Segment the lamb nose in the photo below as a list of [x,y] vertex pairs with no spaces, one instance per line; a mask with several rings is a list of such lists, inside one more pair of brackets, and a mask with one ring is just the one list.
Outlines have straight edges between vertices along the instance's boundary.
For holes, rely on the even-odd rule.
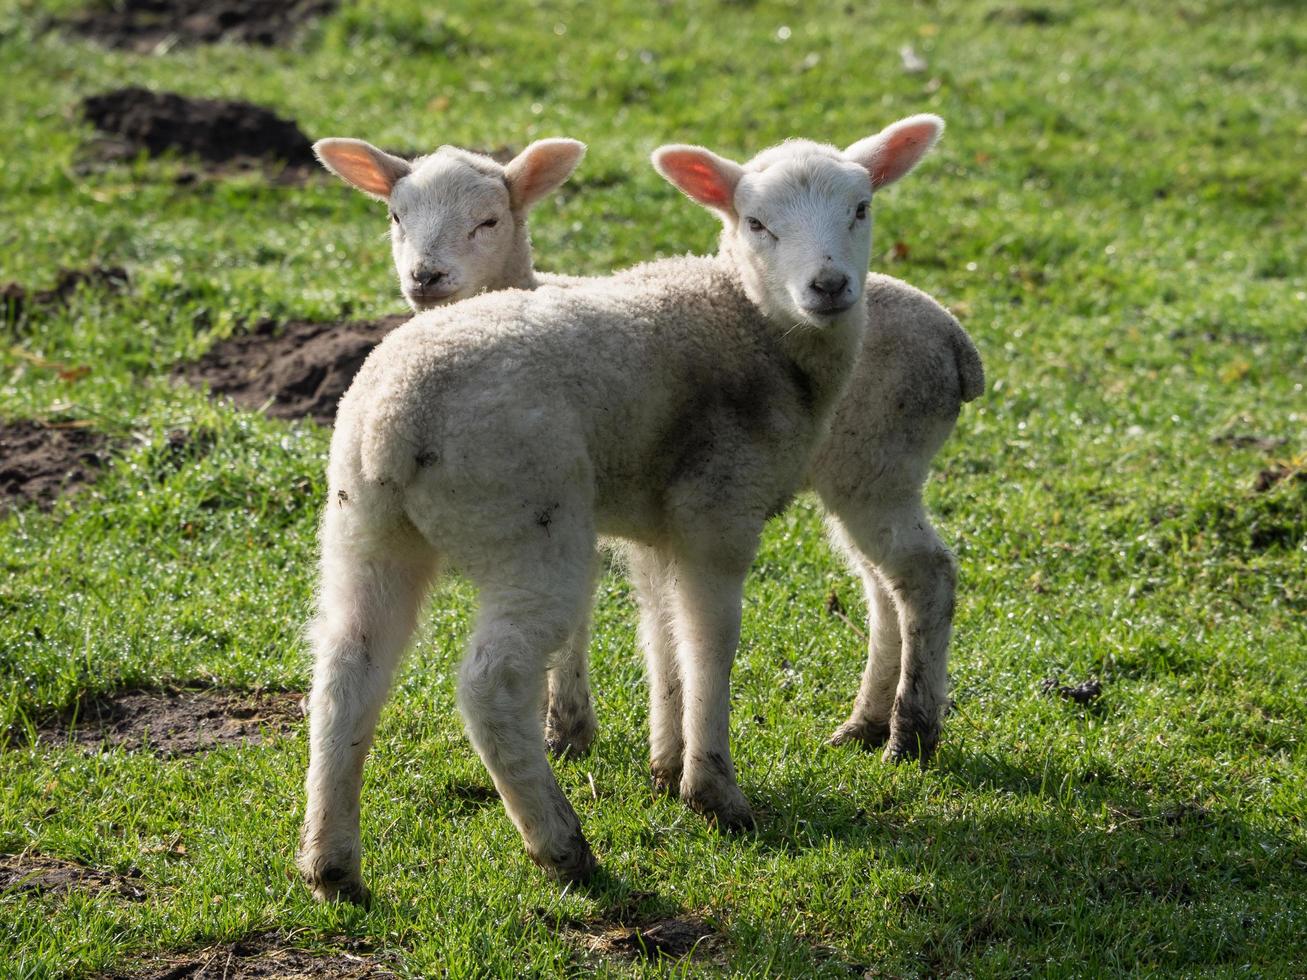
[[830,297],[836,297],[843,293],[849,282],[848,276],[843,274],[828,274],[815,278],[810,284],[810,288],[816,293]]
[[417,285],[425,287],[435,286],[444,278],[446,274],[443,270],[413,269],[411,272],[411,276]]

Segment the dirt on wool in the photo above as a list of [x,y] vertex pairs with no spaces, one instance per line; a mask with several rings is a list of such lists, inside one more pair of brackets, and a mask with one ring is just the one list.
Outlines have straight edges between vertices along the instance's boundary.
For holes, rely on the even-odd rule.
[[0,287],[0,323],[17,324],[38,314],[59,307],[68,307],[80,287],[120,292],[128,286],[128,277],[125,269],[115,266],[92,266],[85,269],[62,269],[57,272],[53,287],[46,290],[29,289],[16,282],[10,282]]
[[176,45],[193,45],[223,42],[270,46],[282,46],[290,43],[307,23],[333,12],[338,5],[337,0],[112,0],[102,0],[62,23],[71,33],[94,40],[108,47],[144,53],[161,53]]
[[338,939],[329,941],[344,948],[334,952],[316,953],[295,947],[287,938],[271,932],[251,936],[240,940],[190,952],[162,954],[125,971],[107,974],[111,980],[233,980],[308,980],[313,977],[328,980],[379,980],[398,976],[393,970],[377,959],[357,941]]
[[285,419],[310,418],[325,426],[332,425],[338,403],[369,353],[386,334],[410,318],[406,315],[396,315],[370,321],[319,322],[295,321],[282,324],[272,320],[259,321],[248,333],[237,335],[215,345],[199,360],[178,366],[175,375],[195,385],[207,385],[212,395],[229,397],[237,406],[252,410],[262,409],[274,417]]
[[127,751],[147,751],[164,758],[187,756],[224,746],[261,744],[267,735],[283,735],[296,729],[303,722],[297,694],[282,692],[242,692],[212,688],[189,687],[160,689],[129,689],[106,695],[84,697],[74,708],[37,729],[38,744],[74,746],[90,751],[119,747]]
[[78,423],[45,423],[28,420],[17,420],[10,423],[0,423],[0,515],[12,508],[34,503],[42,509],[49,510],[60,495],[74,492],[93,479],[106,460],[106,437]]
[[295,122],[282,117],[265,107],[239,100],[201,99],[132,86],[90,96],[81,103],[81,115],[104,136],[90,147],[90,156],[101,161],[114,162],[131,159],[143,152],[152,157],[171,152],[198,160],[206,169],[213,171],[282,165],[282,180],[298,180],[319,170],[312,152],[312,143]]
[[31,853],[12,855],[0,855],[0,896],[24,892],[40,894],[66,894],[77,891],[100,894],[105,892],[130,901],[141,901],[147,896],[141,885],[141,873],[134,868],[121,875],[70,861]]

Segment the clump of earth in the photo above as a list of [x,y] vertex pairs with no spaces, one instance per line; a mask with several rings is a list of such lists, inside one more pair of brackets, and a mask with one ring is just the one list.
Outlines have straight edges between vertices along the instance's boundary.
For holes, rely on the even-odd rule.
[[9,423],[0,423],[0,514],[11,508],[33,503],[47,511],[60,495],[75,492],[93,479],[106,460],[106,437],[77,423],[45,423],[28,420],[17,420]]
[[311,142],[294,121],[281,117],[268,108],[238,100],[194,98],[132,86],[84,98],[81,107],[83,117],[104,135],[94,149],[96,155],[105,160],[130,159],[141,152],[153,157],[173,153],[196,159],[210,168],[257,164],[278,164],[307,171],[316,168]]
[[243,692],[209,688],[184,688],[159,690],[133,689],[83,699],[74,709],[38,728],[38,743],[71,745],[94,751],[106,748],[121,748],[128,751],[147,750],[164,758],[191,755],[223,746],[261,743],[267,734],[283,734],[293,730],[302,720],[298,695],[281,692]]
[[248,937],[234,942],[182,954],[166,954],[127,972],[110,974],[116,980],[176,980],[183,977],[193,980],[309,980],[316,977],[325,980],[380,980],[398,975],[355,943],[344,942],[345,949],[334,952],[311,952],[291,945],[285,937],[270,932]]
[[74,34],[89,38],[109,47],[145,53],[154,53],[178,45],[195,45],[221,42],[276,46],[289,44],[306,24],[335,10],[338,0],[115,0],[97,3],[63,22],[65,28]]
[[250,410],[264,409],[271,416],[285,419],[310,418],[325,426],[334,422],[337,404],[370,352],[386,334],[409,318],[403,314],[367,321],[321,322],[295,321],[283,324],[273,320],[259,321],[250,331],[217,343],[199,360],[178,366],[175,373],[192,384],[207,385],[212,395],[229,397],[236,405]]

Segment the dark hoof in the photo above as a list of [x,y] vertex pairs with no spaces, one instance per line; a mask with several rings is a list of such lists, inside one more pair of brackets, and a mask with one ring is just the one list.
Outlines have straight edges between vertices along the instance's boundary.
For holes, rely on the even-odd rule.
[[720,832],[731,834],[750,832],[756,828],[756,821],[751,808],[743,796],[737,791],[736,798],[722,799],[718,794],[698,793],[686,793],[683,789],[682,798],[690,808],[704,817],[708,823]]
[[545,871],[551,878],[562,883],[585,883],[592,879],[598,868],[598,863],[587,841],[578,835],[572,848],[563,853],[544,857],[534,854],[530,855],[533,861]]
[[828,740],[828,745],[837,746],[855,744],[868,751],[879,748],[890,739],[890,726],[885,723],[849,720],[842,724]]
[[305,875],[305,880],[317,900],[321,902],[335,902],[352,904],[364,907],[370,905],[371,895],[370,891],[358,875],[338,867],[327,867],[316,876]]
[[656,793],[673,798],[679,797],[682,775],[682,770],[678,768],[674,769],[650,763],[650,772],[653,787]]
[[559,759],[578,758],[588,753],[592,745],[595,733],[594,728],[576,728],[566,731],[559,730],[549,727],[546,731],[546,746],[552,756]]
[[938,743],[939,732],[897,731],[891,737],[881,758],[884,762],[896,764],[919,761],[923,768],[934,754]]

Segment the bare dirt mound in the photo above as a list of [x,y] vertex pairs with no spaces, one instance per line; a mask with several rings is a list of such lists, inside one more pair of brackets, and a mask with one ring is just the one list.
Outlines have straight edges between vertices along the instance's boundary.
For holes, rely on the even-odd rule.
[[601,922],[569,927],[566,931],[570,939],[590,953],[602,957],[623,959],[628,961],[691,958],[697,961],[708,961],[720,956],[724,940],[717,930],[702,919],[691,916],[650,920],[641,925]]
[[208,386],[212,394],[230,397],[240,408],[263,409],[276,418],[311,418],[324,426],[333,423],[337,404],[372,349],[388,333],[408,318],[402,314],[374,320],[336,323],[295,321],[281,325],[271,319],[258,322],[251,331],[216,344],[198,361],[178,366],[176,375],[193,384]]
[[142,152],[155,157],[171,152],[194,157],[210,168],[261,166],[280,163],[289,169],[309,173],[317,170],[310,141],[294,121],[280,117],[267,108],[239,100],[195,99],[169,92],[155,92],[139,87],[128,87],[85,98],[80,108],[84,118],[107,137],[92,147],[92,156],[109,161],[129,159]]
[[97,288],[119,293],[128,285],[127,272],[121,267],[94,266],[84,269],[62,269],[57,272],[54,286],[48,290],[31,290],[14,281],[0,287],[0,323],[6,322],[16,324],[34,314],[56,307],[69,305],[79,287]]
[[91,480],[105,461],[106,437],[76,423],[48,424],[25,420],[0,424],[0,515],[11,508],[32,503],[48,510],[61,494],[72,492]]
[[47,744],[69,744],[89,750],[118,746],[130,752],[146,749],[163,758],[191,755],[225,745],[262,744],[267,733],[282,734],[292,731],[302,720],[298,695],[287,693],[249,693],[206,688],[182,688],[159,690],[131,689],[108,695],[87,698],[61,718],[38,728],[38,741]]
[[313,953],[290,946],[288,940],[273,933],[267,933],[185,954],[167,954],[128,972],[110,974],[114,980],[179,980],[186,977],[195,980],[248,980],[253,977],[271,980],[299,980],[303,978],[326,978],[330,980],[376,980],[398,976],[393,971],[373,957],[357,943],[340,942],[346,948],[334,953]]
[[106,46],[146,53],[165,50],[177,44],[202,44],[224,42],[277,46],[289,43],[306,23],[335,11],[337,0],[116,0],[98,3],[63,24],[70,32],[93,39]]
[[73,891],[100,893],[108,892],[131,901],[142,901],[147,895],[140,885],[141,873],[133,868],[123,875],[85,866],[71,861],[29,853],[25,854],[0,856],[0,896],[24,891],[42,894],[66,894]]

